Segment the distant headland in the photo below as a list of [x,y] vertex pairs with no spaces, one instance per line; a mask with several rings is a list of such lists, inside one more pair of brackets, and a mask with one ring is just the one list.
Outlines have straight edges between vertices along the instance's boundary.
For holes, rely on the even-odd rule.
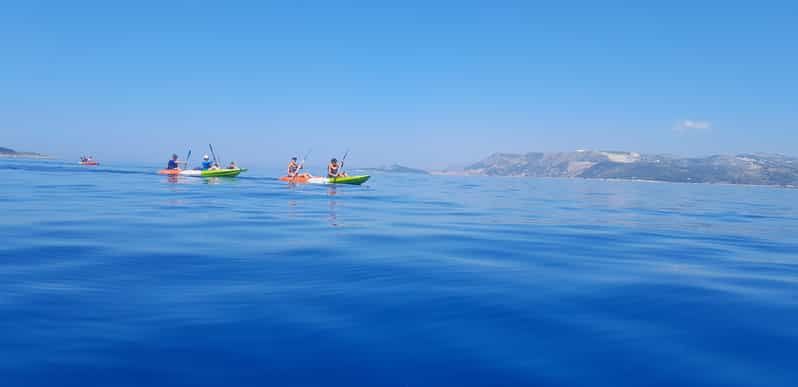
[[4,147],[0,147],[0,157],[24,158],[48,158],[48,156],[39,153],[31,152],[19,152],[9,148]]
[[618,151],[596,151],[581,150],[573,152],[558,152],[548,153],[536,152],[523,154],[505,153],[495,153],[481,161],[467,166],[460,171],[443,171],[450,173],[472,175],[503,176],[557,177],[636,180],[695,183],[717,183],[798,187],[798,158],[781,155],[759,153],[731,155],[719,155],[697,158],[685,158],[667,155],[646,154]]
[[392,164],[394,165],[369,168],[358,168],[358,170],[388,173],[397,173],[420,174],[429,174],[429,172],[425,170],[408,167],[397,164]]

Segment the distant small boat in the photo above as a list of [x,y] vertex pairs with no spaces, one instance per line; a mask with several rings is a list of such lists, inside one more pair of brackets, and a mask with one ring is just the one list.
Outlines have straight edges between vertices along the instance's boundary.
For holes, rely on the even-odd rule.
[[93,160],[89,160],[87,161],[80,161],[79,164],[82,165],[93,166],[97,166],[101,164],[97,161]]

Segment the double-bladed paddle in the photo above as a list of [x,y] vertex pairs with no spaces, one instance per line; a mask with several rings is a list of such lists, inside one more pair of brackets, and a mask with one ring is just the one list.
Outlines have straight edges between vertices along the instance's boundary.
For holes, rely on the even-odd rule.
[[340,169],[343,170],[345,160],[349,153],[349,149],[348,148],[341,160]]
[[[189,150],[186,158],[185,165],[185,169],[189,169],[189,162],[192,152],[193,151]],[[179,170],[179,166],[178,164],[178,168]]]
[[215,154],[214,150],[211,143],[210,145],[209,143],[209,147],[213,157],[214,161],[215,164],[220,168],[221,168],[221,164],[217,158]]

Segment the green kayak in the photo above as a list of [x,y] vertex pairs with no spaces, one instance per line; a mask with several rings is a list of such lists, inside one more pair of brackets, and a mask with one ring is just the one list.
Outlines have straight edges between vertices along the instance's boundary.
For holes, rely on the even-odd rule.
[[341,184],[360,185],[364,183],[371,178],[369,175],[363,175],[359,176],[349,176],[333,178],[317,177],[310,178],[306,181],[311,184]]
[[246,169],[228,169],[206,170],[201,171],[197,170],[190,170],[182,171],[178,174],[186,176],[216,177],[233,177],[238,175],[241,173],[246,171]]

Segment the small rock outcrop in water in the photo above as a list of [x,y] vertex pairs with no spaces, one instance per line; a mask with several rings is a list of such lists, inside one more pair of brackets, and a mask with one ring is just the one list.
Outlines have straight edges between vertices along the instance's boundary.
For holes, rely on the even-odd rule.
[[0,147],[0,157],[12,157],[35,158],[44,158],[48,156],[33,152],[18,152],[10,148]]
[[612,179],[625,179],[676,182],[798,186],[798,158],[769,154],[742,154],[733,156],[719,155],[701,158],[682,158],[665,155],[649,155],[631,152],[578,151],[574,152],[512,154],[508,153],[496,153],[481,161],[466,167],[464,173],[474,175],[548,177],[570,177]]
[[362,171],[372,171],[390,173],[399,173],[422,174],[429,174],[429,172],[424,170],[407,167],[396,164],[389,166],[384,166],[373,168],[363,168]]

